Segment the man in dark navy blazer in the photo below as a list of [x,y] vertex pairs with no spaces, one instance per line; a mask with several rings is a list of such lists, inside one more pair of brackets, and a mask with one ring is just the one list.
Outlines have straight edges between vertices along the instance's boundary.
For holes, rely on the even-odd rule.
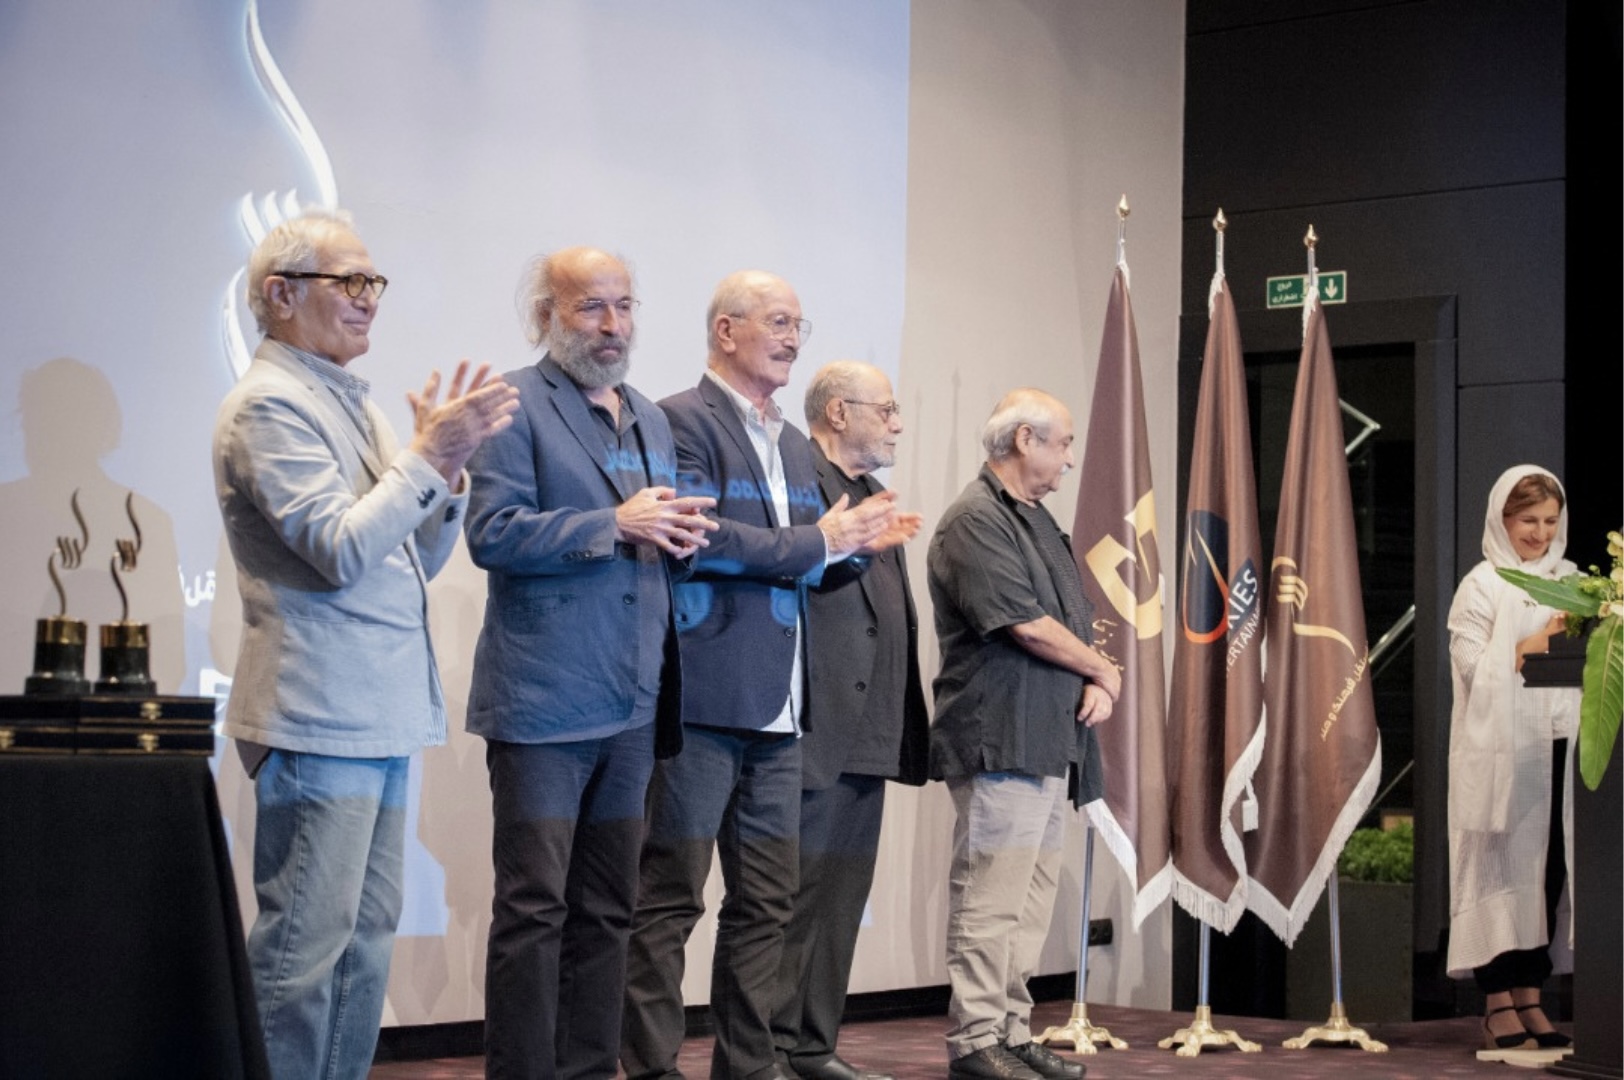
[[807,438],[783,418],[771,396],[786,383],[809,327],[793,289],[778,276],[759,271],[741,271],[721,281],[708,311],[708,369],[697,387],[661,401],[676,440],[679,492],[715,497],[719,528],[696,558],[692,577],[675,588],[675,602],[682,670],[683,751],[657,766],[649,787],[647,830],[629,960],[621,1061],[630,1080],[680,1076],[675,1063],[684,1033],[682,986],[685,943],[704,910],[702,895],[714,848],[719,851],[726,890],[718,920],[709,997],[716,1034],[710,1075],[717,1080],[767,1080],[791,1077],[775,1060],[770,1024],[784,935],[796,889],[801,762],[798,736],[805,725],[804,605],[807,586],[820,582],[826,568],[885,541],[895,510],[889,492],[855,505],[843,497],[825,512]]
[[625,383],[637,304],[625,262],[594,248],[572,248],[537,259],[527,275],[525,307],[532,343],[546,350],[540,362],[509,374],[522,405],[510,429],[486,443],[470,464],[473,487],[466,527],[471,558],[489,573],[485,619],[475,656],[467,729],[486,738],[493,807],[495,888],[486,973],[486,1067],[488,1077],[611,1078],[616,1073],[626,948],[636,888],[646,786],[658,751],[674,752],[681,741],[670,568],[702,548],[716,524],[704,516],[713,499],[677,496],[673,438],[661,409]]
[[[862,573],[830,571],[808,597],[809,725],[801,745],[803,762],[799,856],[800,886],[786,938],[773,1028],[778,1051],[802,1080],[891,1080],[887,1075],[859,1070],[837,1055],[836,1042],[865,905],[873,880],[887,780],[922,785],[927,776],[929,724],[917,657],[918,623],[901,545],[870,557]],[[804,406],[821,494],[830,506],[844,497],[856,503],[885,490],[872,472],[892,466],[903,424],[888,376],[873,365],[849,360],[828,364],[812,378]],[[897,528],[913,535],[921,525],[920,515],[897,513]]]

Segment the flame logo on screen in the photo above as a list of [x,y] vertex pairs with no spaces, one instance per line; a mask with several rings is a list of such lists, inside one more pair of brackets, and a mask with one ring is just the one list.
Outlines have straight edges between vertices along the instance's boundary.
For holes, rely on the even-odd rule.
[[[338,204],[336,181],[327,151],[314,127],[270,53],[260,27],[256,0],[248,0],[245,13],[245,33],[250,61],[261,88],[292,135],[316,184],[317,196],[313,202],[301,202],[296,187],[281,193],[267,192],[256,200],[254,193],[243,194],[238,207],[238,218],[252,251],[271,229],[310,206],[336,208]],[[224,350],[234,377],[239,378],[246,371],[254,348],[244,332],[242,282],[247,268],[238,269],[226,287],[221,309]]]

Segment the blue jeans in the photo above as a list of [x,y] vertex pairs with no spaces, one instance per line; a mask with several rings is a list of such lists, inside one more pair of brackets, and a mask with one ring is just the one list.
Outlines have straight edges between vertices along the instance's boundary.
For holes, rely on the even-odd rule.
[[494,807],[493,855],[495,884],[487,963],[485,1043],[487,1077],[545,1080],[609,1080],[616,1075],[627,947],[636,895],[646,787],[654,764],[654,726],[649,724],[608,738],[544,744],[522,744],[489,740],[486,754]]
[[409,758],[351,759],[273,750],[257,776],[254,882],[259,911],[248,939],[249,958],[272,1074],[279,1080],[342,1080],[365,1077],[373,1059],[381,1019],[394,933],[401,911],[405,805]]
[[656,765],[648,796],[648,830],[642,853],[638,902],[628,960],[621,1061],[629,1080],[680,1076],[675,1067],[684,1032],[683,999],[684,946],[704,910],[702,894],[714,848],[719,854],[726,894],[718,914],[709,1003],[716,1033],[710,1072],[714,1080],[748,1080],[775,1067],[770,1021],[786,929],[797,888],[801,758],[798,738],[686,726],[682,752]]

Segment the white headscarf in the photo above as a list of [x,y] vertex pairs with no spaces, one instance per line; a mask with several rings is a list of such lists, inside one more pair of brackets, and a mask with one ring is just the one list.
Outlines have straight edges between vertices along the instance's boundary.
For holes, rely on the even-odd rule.
[[[1559,480],[1545,468],[1524,464],[1506,470],[1491,489],[1486,509],[1482,548],[1485,559],[1495,568],[1517,568],[1542,576],[1551,576],[1551,572],[1562,560],[1568,537],[1568,515],[1565,492]],[[1524,563],[1515,552],[1504,523],[1505,507],[1516,484],[1530,475],[1543,475],[1553,481],[1561,495],[1561,507],[1556,534],[1541,559]]]
[[[1528,475],[1544,475],[1561,485],[1547,469],[1523,464],[1504,471],[1491,490],[1486,506],[1482,550],[1487,563],[1473,569],[1494,601],[1495,613],[1491,635],[1468,686],[1455,679],[1456,699],[1451,719],[1449,814],[1451,829],[1500,832],[1506,831],[1514,763],[1525,734],[1514,721],[1516,694],[1522,689],[1515,663],[1519,621],[1532,601],[1524,591],[1499,578],[1491,568],[1512,568],[1555,579],[1573,571],[1573,564],[1563,559],[1569,529],[1565,490],[1556,534],[1540,559],[1524,561],[1516,554],[1505,525],[1505,508],[1513,487]],[[1458,592],[1449,617],[1452,626],[1465,589]]]

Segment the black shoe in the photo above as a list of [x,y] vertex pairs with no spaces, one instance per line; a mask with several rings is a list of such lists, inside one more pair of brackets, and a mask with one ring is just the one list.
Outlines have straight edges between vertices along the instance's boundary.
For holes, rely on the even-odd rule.
[[1067,1060],[1034,1040],[1016,1045],[1005,1046],[1009,1052],[1034,1072],[1048,1080],[1079,1080],[1086,1074],[1086,1068],[1081,1064]]
[[[1570,1047],[1574,1044],[1572,1038],[1554,1029],[1547,1031],[1539,1032],[1528,1030],[1526,1034],[1534,1039],[1538,1047],[1543,1049],[1564,1048]],[[1519,1022],[1523,1012],[1541,1009],[1541,1005],[1537,1002],[1529,1005],[1513,1006],[1519,1015]]]
[[1029,1068],[1017,1057],[1002,1045],[996,1044],[950,1061],[949,1080],[1042,1080],[1041,1075]]
[[797,1075],[805,1080],[895,1080],[890,1074],[869,1071],[860,1069],[836,1055],[832,1056],[818,1064],[792,1062],[791,1067]]

